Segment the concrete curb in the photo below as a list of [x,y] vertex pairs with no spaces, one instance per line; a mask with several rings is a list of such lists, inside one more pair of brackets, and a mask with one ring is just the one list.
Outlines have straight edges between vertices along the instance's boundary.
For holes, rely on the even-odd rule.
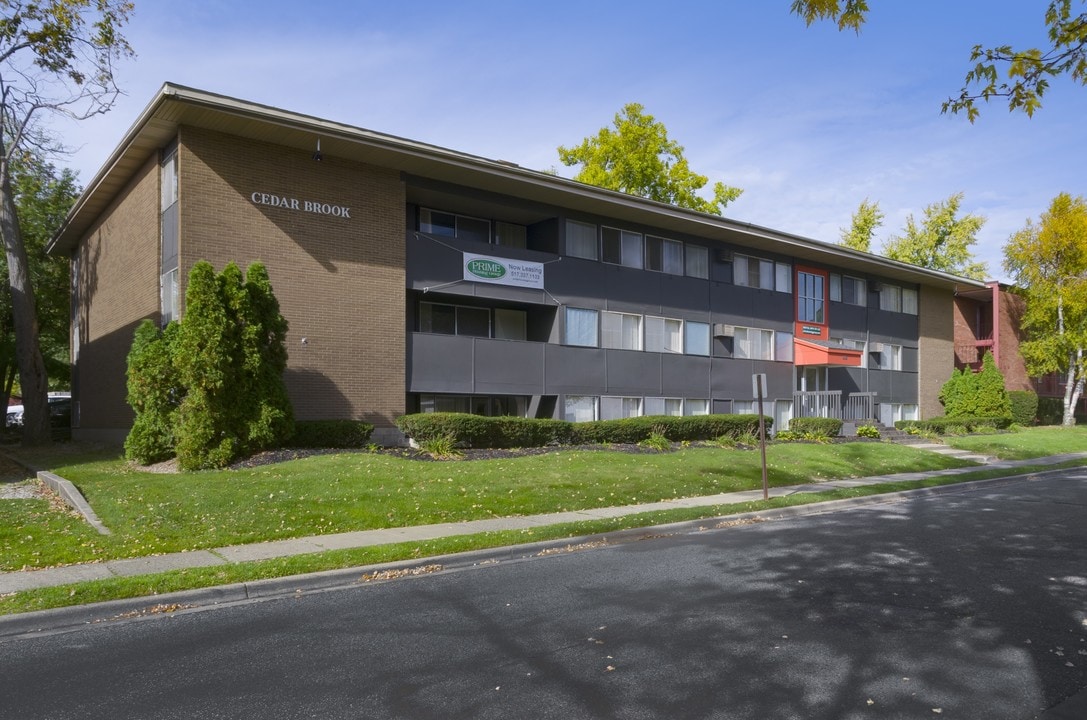
[[89,504],[75,486],[69,481],[48,471],[38,471],[36,476],[51,488],[71,507],[82,515],[90,525],[96,529],[100,534],[108,535],[112,532],[103,524]]

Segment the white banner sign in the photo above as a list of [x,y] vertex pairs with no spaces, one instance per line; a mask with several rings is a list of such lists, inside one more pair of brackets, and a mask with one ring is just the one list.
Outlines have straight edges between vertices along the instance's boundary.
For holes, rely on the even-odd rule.
[[465,253],[463,253],[463,280],[536,289],[544,289],[544,268],[542,263],[524,261]]

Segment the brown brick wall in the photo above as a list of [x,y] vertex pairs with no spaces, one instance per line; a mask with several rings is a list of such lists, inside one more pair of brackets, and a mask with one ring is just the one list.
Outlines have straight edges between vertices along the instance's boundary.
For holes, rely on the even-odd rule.
[[1020,321],[1025,308],[1023,298],[1012,293],[1001,291],[999,316],[1000,358],[999,367],[1005,378],[1005,386],[1007,390],[1033,390],[1033,385],[1029,378],[1019,347],[1022,334]]
[[[183,281],[196,260],[207,259],[219,270],[231,259],[243,269],[254,260],[265,264],[285,318],[289,321],[287,385],[297,419],[358,418],[388,428],[405,407],[405,193],[398,173],[329,157],[318,163],[306,152],[183,126],[179,133],[180,267]],[[302,209],[308,200],[350,208],[350,219],[307,212]],[[253,192],[298,200],[300,209],[286,209],[252,202]]]
[[922,419],[942,415],[943,407],[938,398],[941,387],[949,379],[954,368],[954,312],[953,293],[949,290],[942,290],[922,285],[919,302],[919,412]]
[[80,299],[78,325],[79,330],[78,359],[73,375],[74,398],[79,404],[79,426],[74,435],[91,439],[123,439],[134,417],[126,401],[126,360],[136,326],[143,318],[157,318],[159,310],[159,181],[157,157],[152,157],[141,169],[82,240],[76,252],[78,267],[77,293]]

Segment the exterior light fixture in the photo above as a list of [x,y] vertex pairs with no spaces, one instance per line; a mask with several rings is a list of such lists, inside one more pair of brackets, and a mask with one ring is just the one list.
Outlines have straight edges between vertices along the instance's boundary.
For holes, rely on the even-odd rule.
[[317,141],[317,146],[315,151],[312,156],[312,159],[315,161],[320,162],[323,158],[320,147],[320,139],[318,136]]

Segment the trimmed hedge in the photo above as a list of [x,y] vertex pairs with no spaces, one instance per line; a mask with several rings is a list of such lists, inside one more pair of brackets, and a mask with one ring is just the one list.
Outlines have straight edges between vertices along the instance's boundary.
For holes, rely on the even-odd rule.
[[1063,419],[1064,405],[1060,397],[1038,397],[1037,418],[1040,425],[1060,425]]
[[840,435],[843,423],[841,419],[818,417],[797,417],[790,420],[789,431],[797,433],[810,433],[816,435],[830,438]]
[[1036,421],[1038,413],[1039,401],[1038,395],[1032,391],[1029,390],[1025,391],[1010,391],[1008,393],[1011,405],[1011,415],[1015,423],[1021,425],[1026,426],[1033,425]]
[[349,420],[320,420],[316,421],[295,421],[293,433],[284,446],[298,448],[360,448],[366,446],[375,426],[365,422]]
[[[671,441],[708,440],[723,436],[737,437],[758,431],[758,415],[652,416],[578,423],[555,419],[507,417],[489,417],[459,413],[418,413],[399,417],[396,421],[397,427],[407,436],[418,442],[449,436],[459,445],[477,448],[539,447],[552,444],[611,443],[638,443],[648,438],[651,433],[659,432]],[[772,425],[772,418],[766,417],[767,429]]]
[[988,428],[1007,429],[1011,424],[1013,419],[1009,416],[1003,417],[972,418],[964,417],[936,417],[925,420],[904,420],[895,422],[895,427],[900,430],[907,431],[911,428],[942,434],[946,434],[954,432],[965,433],[973,432],[980,428]]

